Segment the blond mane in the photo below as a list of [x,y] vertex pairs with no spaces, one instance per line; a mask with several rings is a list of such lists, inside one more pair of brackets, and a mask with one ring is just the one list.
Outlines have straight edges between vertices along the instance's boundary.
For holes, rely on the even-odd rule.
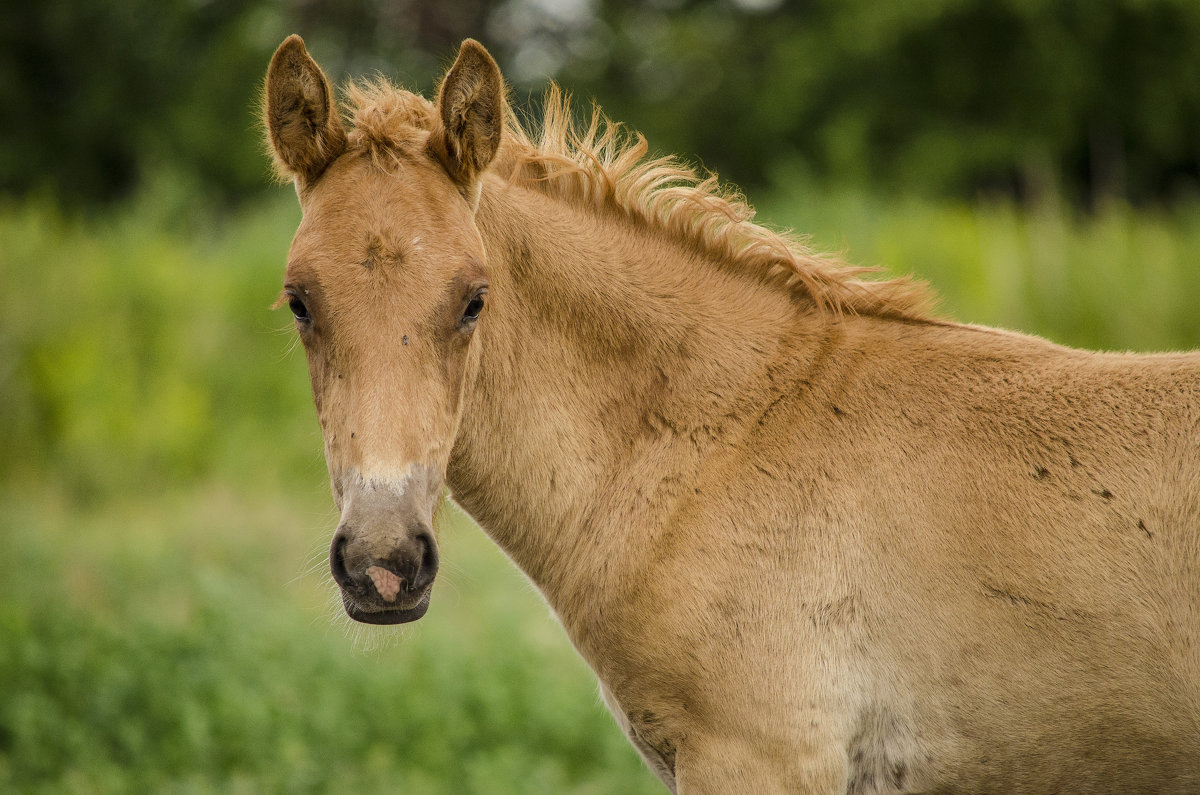
[[[531,125],[536,136],[509,112],[501,152],[493,169],[522,184],[577,205],[618,212],[636,222],[658,230],[728,266],[751,269],[766,281],[811,297],[818,307],[835,312],[927,320],[936,300],[926,283],[909,277],[880,280],[860,278],[881,272],[878,268],[849,265],[837,256],[812,251],[803,239],[790,232],[776,232],[753,222],[755,212],[741,195],[720,184],[715,174],[701,177],[695,169],[673,156],[648,157],[649,146],[641,134],[629,134],[620,123],[611,122],[596,105],[585,128],[572,116],[570,98],[553,83],[546,92],[542,121]],[[394,159],[418,154],[438,120],[436,108],[425,98],[378,80],[348,84],[345,93],[350,146],[367,150],[374,162],[384,168]]]

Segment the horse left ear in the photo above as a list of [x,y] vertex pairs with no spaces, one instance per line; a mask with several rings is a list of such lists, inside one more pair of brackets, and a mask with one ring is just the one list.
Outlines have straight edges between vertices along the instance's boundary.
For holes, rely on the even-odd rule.
[[476,198],[479,177],[494,158],[500,146],[506,107],[505,91],[500,70],[493,58],[481,44],[471,38],[462,43],[457,59],[442,82],[438,97],[438,108],[443,127],[431,140],[431,145],[442,160],[449,174],[469,198]]

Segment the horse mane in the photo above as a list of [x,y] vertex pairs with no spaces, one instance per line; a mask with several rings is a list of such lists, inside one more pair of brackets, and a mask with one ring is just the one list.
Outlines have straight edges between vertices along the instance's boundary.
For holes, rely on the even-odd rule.
[[[768,282],[810,297],[819,308],[833,312],[921,320],[930,318],[936,298],[926,283],[908,276],[884,280],[862,278],[880,273],[882,269],[848,264],[838,256],[812,251],[805,239],[789,231],[778,232],[753,222],[755,211],[739,193],[720,183],[715,175],[700,176],[695,168],[672,156],[650,157],[646,138],[607,118],[596,104],[585,127],[574,119],[569,96],[552,83],[545,94],[541,123],[524,124],[510,112],[506,116],[506,133],[494,169],[516,182],[577,205],[615,212],[697,249],[728,267],[749,269]],[[417,154],[438,121],[436,108],[425,98],[379,79],[347,85],[349,144],[366,150],[377,165],[386,168],[394,159]]]

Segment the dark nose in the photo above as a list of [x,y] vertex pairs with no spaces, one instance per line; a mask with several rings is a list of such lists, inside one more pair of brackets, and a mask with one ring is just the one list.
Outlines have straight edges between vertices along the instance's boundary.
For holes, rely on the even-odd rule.
[[383,554],[373,555],[361,544],[355,542],[353,528],[343,524],[336,531],[330,549],[330,570],[335,581],[342,589],[365,595],[377,595],[367,571],[372,565],[384,568],[399,578],[405,592],[420,592],[433,583],[439,567],[439,556],[436,541],[430,529],[422,525],[411,529],[401,541]]
[[330,551],[330,565],[331,573],[335,581],[340,588],[347,589],[351,587],[350,576],[345,563],[345,547],[348,541],[348,534],[343,526],[339,526],[333,538]]
[[411,536],[411,548],[405,556],[398,552],[389,557],[390,569],[408,583],[409,590],[420,591],[431,585],[436,576],[439,564],[439,558],[436,542],[430,530],[423,528]]

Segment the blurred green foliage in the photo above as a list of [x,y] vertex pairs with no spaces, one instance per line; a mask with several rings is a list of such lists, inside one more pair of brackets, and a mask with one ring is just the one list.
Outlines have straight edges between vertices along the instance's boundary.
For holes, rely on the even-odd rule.
[[[152,191],[126,210],[97,219],[72,219],[46,204],[11,205],[0,212],[0,275],[7,287],[0,296],[4,319],[0,329],[0,449],[0,476],[30,480],[51,471],[78,496],[146,486],[171,486],[218,471],[278,479],[290,473],[288,461],[303,461],[305,467],[319,466],[321,452],[311,446],[318,436],[305,420],[311,411],[303,367],[262,377],[262,362],[280,359],[290,329],[284,319],[266,312],[278,292],[278,270],[300,213],[288,196],[236,224],[238,235],[214,233],[215,220],[201,213],[171,218],[168,198]],[[281,455],[244,441],[270,423],[275,428]]]
[[776,186],[759,204],[762,216],[810,235],[818,250],[845,252],[851,262],[882,267],[891,273],[912,273],[930,281],[941,298],[941,312],[956,319],[1043,335],[1055,342],[1088,349],[1148,351],[1200,348],[1200,200],[1182,201],[1170,208],[1134,208],[1122,202],[1105,203],[1088,212],[1050,196],[1028,209],[1009,201],[947,202],[838,186],[816,190],[781,169]]
[[201,191],[226,201],[258,193],[266,175],[257,126],[257,93],[271,51],[289,32],[302,32],[321,64],[337,79],[378,70],[427,93],[462,37],[478,37],[494,51],[522,102],[553,76],[584,98],[595,97],[611,116],[643,130],[657,149],[696,158],[731,181],[756,189],[786,160],[821,181],[970,199],[980,192],[1035,199],[1055,186],[1083,205],[1115,196],[1144,204],[1186,199],[1200,184],[1200,80],[1200,5],[1190,0],[699,0],[502,0],[372,2],[368,0],[119,0],[10,4],[0,28],[0,193],[50,193],[78,206],[127,194],[157,169],[181,170]]
[[615,118],[635,120],[667,148],[697,155],[733,182],[754,187],[770,177],[782,160],[797,162],[822,182],[971,199],[980,192],[1035,199],[1056,184],[1083,204],[1114,196],[1142,202],[1168,200],[1197,191],[1200,161],[1195,142],[1200,123],[1200,4],[1184,0],[811,0],[799,2],[689,0],[661,4],[608,0],[600,5],[608,22],[602,69],[588,84]]
[[442,577],[429,616],[391,647],[364,654],[330,625],[332,594],[315,575],[296,580],[310,538],[289,524],[307,511],[275,494],[253,497],[220,488],[106,504],[104,511],[81,510],[48,494],[2,495],[10,507],[0,518],[0,534],[10,541],[0,569],[0,789],[6,792],[341,792],[496,793],[500,792],[649,793],[659,788],[602,709],[590,673],[570,650],[532,592],[521,586],[498,552],[463,522],[443,522],[443,548],[455,563]]
[[5,3],[0,31],[0,193],[50,195],[78,210],[93,202],[128,196],[156,170],[171,169],[183,172],[202,190],[224,200],[261,192],[267,174],[256,124],[255,108],[259,83],[283,23],[278,2],[241,3],[234,0],[118,0],[85,0],[68,3]]

